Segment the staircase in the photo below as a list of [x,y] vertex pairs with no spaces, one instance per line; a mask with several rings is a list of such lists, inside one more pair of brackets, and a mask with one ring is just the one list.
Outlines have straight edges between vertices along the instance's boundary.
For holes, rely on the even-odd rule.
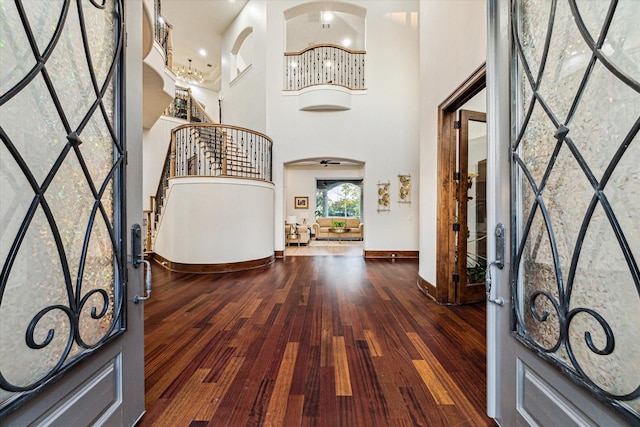
[[237,127],[206,123],[180,125],[172,131],[171,142],[165,160],[155,197],[151,197],[151,210],[145,211],[147,215],[147,242],[144,249],[148,252],[153,252],[153,243],[166,201],[170,178],[184,176],[209,178],[216,177],[236,177],[271,182],[272,141],[263,134]]

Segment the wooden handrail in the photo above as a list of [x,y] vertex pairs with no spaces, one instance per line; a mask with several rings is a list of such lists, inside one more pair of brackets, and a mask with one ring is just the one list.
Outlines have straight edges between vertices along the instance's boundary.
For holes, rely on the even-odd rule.
[[[256,131],[250,129],[237,126],[224,124],[214,123],[187,123],[173,128],[173,132],[185,128],[197,126],[198,127],[215,127],[227,129],[231,129],[245,132],[260,136],[266,139],[271,143],[270,148],[272,148],[273,142],[271,138],[266,135]],[[174,138],[175,133],[173,133],[171,138]]]
[[283,56],[294,56],[301,55],[306,52],[312,50],[320,48],[326,48],[326,47],[339,49],[351,54],[366,54],[366,51],[360,50],[352,50],[339,45],[333,44],[317,44],[308,47],[298,52],[285,52]]

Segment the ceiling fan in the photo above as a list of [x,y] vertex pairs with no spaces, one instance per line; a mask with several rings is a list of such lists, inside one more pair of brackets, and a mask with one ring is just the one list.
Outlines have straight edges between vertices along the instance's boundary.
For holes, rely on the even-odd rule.
[[326,167],[331,164],[332,165],[338,165],[341,163],[339,162],[333,161],[329,159],[324,159],[326,160],[321,160],[320,163],[323,167]]

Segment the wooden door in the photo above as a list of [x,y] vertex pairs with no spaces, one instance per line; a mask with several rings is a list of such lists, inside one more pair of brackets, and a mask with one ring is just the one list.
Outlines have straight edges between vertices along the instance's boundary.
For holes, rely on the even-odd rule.
[[486,253],[486,232],[486,113],[462,109],[459,113],[458,164],[459,178],[456,196],[458,222],[456,259],[459,283],[456,298],[458,304],[472,303],[485,300],[485,283]]
[[[142,20],[142,2],[130,2],[108,1],[5,2],[0,15],[11,49],[3,49],[0,77],[0,219],[1,223],[0,262],[0,424],[8,426],[41,425],[133,425],[144,410],[144,389],[142,304],[133,304],[134,295],[141,292],[141,269],[132,269],[131,225],[142,222],[141,173],[141,99],[141,31],[130,30],[125,47],[124,18],[138,29]],[[125,54],[130,67],[125,81]]]

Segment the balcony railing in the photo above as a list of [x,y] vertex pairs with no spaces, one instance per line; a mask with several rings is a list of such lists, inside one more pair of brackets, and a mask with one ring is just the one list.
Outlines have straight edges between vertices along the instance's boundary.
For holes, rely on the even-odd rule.
[[215,122],[211,116],[206,112],[204,108],[191,94],[191,90],[179,87],[176,87],[174,100],[167,108],[163,114],[167,116],[175,117],[183,119],[193,123],[213,123]]
[[285,52],[284,71],[284,90],[299,90],[316,85],[338,85],[353,90],[366,90],[365,79],[365,62],[366,52],[350,50],[336,45],[323,44],[311,46],[299,52]]
[[165,65],[170,69],[172,69],[172,25],[166,22],[161,12],[161,5],[160,0],[154,0],[154,26],[155,40],[161,45],[165,55]]

